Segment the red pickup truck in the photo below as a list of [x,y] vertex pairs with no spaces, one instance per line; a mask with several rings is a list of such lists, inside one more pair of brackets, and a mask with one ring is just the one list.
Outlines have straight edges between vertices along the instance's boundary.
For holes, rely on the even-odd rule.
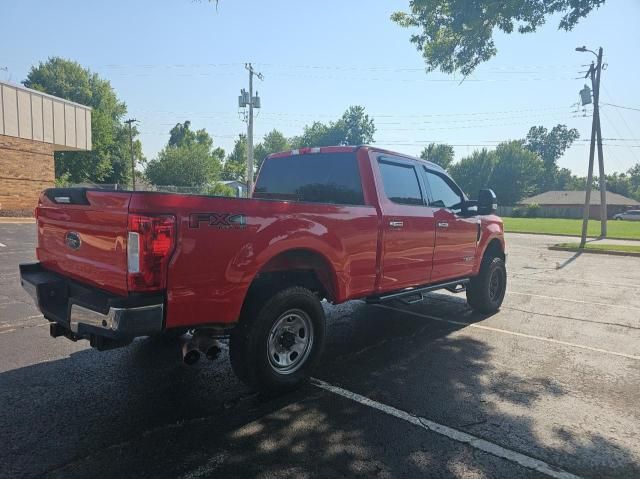
[[479,199],[471,202],[439,165],[370,146],[307,148],[270,155],[263,164],[251,199],[58,187],[42,192],[37,209],[37,263],[20,265],[21,281],[50,323],[51,336],[87,340],[99,350],[128,345],[135,337],[161,334],[181,336],[185,362],[194,362],[202,351],[214,355],[216,338],[228,336],[232,367],[239,377],[260,390],[277,391],[292,388],[304,381],[321,353],[325,337],[323,299],[335,304],[358,298],[377,303],[392,299],[419,300],[430,290],[466,291],[469,306],[485,314],[497,311],[504,297],[506,282],[503,224],[495,214],[496,200],[492,190],[481,190]]

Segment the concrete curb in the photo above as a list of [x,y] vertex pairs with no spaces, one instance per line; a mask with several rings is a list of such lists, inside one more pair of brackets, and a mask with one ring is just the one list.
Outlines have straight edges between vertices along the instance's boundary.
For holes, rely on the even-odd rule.
[[[576,235],[557,233],[535,232],[510,231],[509,231],[505,229],[505,233],[514,234],[525,234],[545,236],[555,236],[576,238],[580,238],[580,235]],[[640,242],[640,238],[633,238],[611,237],[609,236],[605,239],[628,241],[633,241]],[[588,238],[596,239],[600,238],[597,236],[588,236]]]
[[31,224],[35,223],[35,218],[21,217],[0,217],[0,224]]
[[618,256],[625,256],[640,257],[640,252],[629,252],[609,250],[584,249],[555,246],[548,246],[548,250],[559,251],[578,252],[582,253],[593,254],[600,254]]

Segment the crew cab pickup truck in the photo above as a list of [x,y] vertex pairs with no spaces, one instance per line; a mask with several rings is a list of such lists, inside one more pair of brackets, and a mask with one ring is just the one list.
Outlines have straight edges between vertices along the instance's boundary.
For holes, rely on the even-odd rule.
[[442,168],[432,163],[371,146],[307,148],[269,155],[262,164],[251,199],[75,188],[54,188],[43,191],[37,207],[37,263],[20,265],[21,281],[50,324],[51,336],[87,340],[99,350],[128,345],[136,336],[173,335],[182,339],[185,362],[193,362],[201,352],[216,350],[211,341],[228,335],[231,364],[238,377],[258,389],[273,392],[289,389],[303,382],[320,356],[325,338],[323,300],[336,304],[359,298],[372,302],[392,300],[419,301],[428,290],[466,291],[469,307],[488,315],[500,309],[506,289],[505,249],[502,220],[495,215],[496,200],[492,190],[482,190],[478,200],[471,202]]

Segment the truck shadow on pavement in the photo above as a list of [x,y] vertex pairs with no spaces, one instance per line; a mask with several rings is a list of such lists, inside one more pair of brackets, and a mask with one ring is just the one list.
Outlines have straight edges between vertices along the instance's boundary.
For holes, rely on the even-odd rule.
[[[221,477],[412,477],[422,476],[539,477],[536,473],[309,385],[295,393],[267,400],[251,392],[234,378],[226,359],[189,368],[179,363],[174,346],[148,338],[121,350],[99,353],[88,348],[61,359],[0,373],[0,444],[0,476],[7,477]],[[515,368],[499,367],[492,356],[493,346],[464,334],[464,326],[430,321],[356,301],[338,306],[328,306],[328,343],[316,377],[383,403],[469,433],[587,477],[640,477],[636,455],[601,435],[588,433],[572,424],[555,425],[549,436],[540,437],[540,426],[527,412],[541,402],[557,400],[569,393],[551,377],[518,374]],[[432,301],[428,311],[458,320],[462,310],[457,302]],[[486,319],[465,311],[465,323]]]

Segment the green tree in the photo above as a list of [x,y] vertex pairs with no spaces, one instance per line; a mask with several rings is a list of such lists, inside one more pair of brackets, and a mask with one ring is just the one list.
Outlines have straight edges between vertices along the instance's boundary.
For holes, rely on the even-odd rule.
[[339,133],[340,140],[339,144],[344,145],[359,145],[373,142],[374,136],[376,129],[374,122],[365,112],[364,106],[350,106],[343,114],[334,127]]
[[291,146],[295,148],[340,145],[357,145],[371,143],[374,141],[374,136],[376,129],[373,119],[366,114],[364,107],[358,106],[350,106],[337,121],[327,123],[315,122],[310,125],[305,126],[302,135],[291,139]]
[[[128,127],[122,123],[127,110],[125,103],[119,100],[109,82],[75,62],[57,57],[53,57],[32,67],[23,84],[27,87],[92,107],[92,151],[84,152],[54,152],[56,178],[73,183],[87,181],[99,183],[127,183],[130,179],[130,151]],[[136,163],[144,163],[140,140],[134,139],[134,156]],[[133,128],[134,138],[138,133],[137,129]]]
[[564,153],[579,137],[579,132],[576,128],[569,129],[566,125],[558,124],[550,130],[542,126],[537,126],[531,127],[524,141],[525,148],[539,155],[544,164],[544,171],[540,179],[539,189],[543,191],[560,189],[564,188],[562,182],[566,180],[566,172],[561,177],[557,161]]
[[640,163],[638,163],[635,165],[626,172],[629,177],[630,189],[630,193],[633,198],[640,201]]
[[463,190],[469,198],[476,198],[480,189],[489,187],[491,178],[496,162],[496,157],[495,152],[484,149],[474,151],[470,156],[463,158],[449,167],[448,171],[456,182]]
[[[606,176],[606,188],[608,192],[616,193],[627,197],[631,197],[633,193],[630,178],[627,174],[623,173],[613,173]],[[600,189],[599,181],[598,183],[598,189]]]
[[236,140],[232,151],[225,160],[222,170],[222,180],[235,180],[243,182],[246,182],[246,178],[247,140],[247,136],[241,133]]
[[471,155],[460,160],[449,168],[449,172],[458,184],[471,198],[475,198],[479,190],[483,188],[491,188],[495,191],[499,203],[505,205],[513,205],[522,199],[537,193],[537,183],[543,170],[543,162],[536,154],[524,148],[521,141],[510,141],[498,145],[492,152],[485,149],[474,151]]
[[222,171],[222,160],[224,156],[224,150],[217,148],[213,149],[213,140],[205,130],[194,132],[190,129],[190,122],[179,123],[170,131],[170,138],[164,149],[159,153],[157,158],[147,163],[144,176],[153,184],[158,185],[189,186],[189,187],[202,186],[214,183],[220,179]]
[[445,73],[460,72],[466,76],[472,73],[479,64],[492,58],[497,52],[493,38],[495,30],[510,34],[515,30],[519,33],[534,33],[550,16],[561,15],[558,28],[569,31],[594,9],[605,3],[605,0],[473,0],[410,0],[408,12],[397,12],[392,15],[392,20],[403,27],[417,28],[417,32],[410,37],[410,41],[422,55],[429,71],[439,70]]
[[420,158],[437,164],[446,170],[450,167],[454,160],[454,149],[451,145],[431,143],[426,147],[424,148],[420,154]]
[[292,149],[291,148],[289,141],[280,131],[275,129],[265,135],[261,143],[258,144],[254,149],[254,156],[256,171],[258,171],[264,159],[270,154],[288,150]]
[[524,148],[521,141],[510,141],[498,145],[494,153],[496,160],[489,184],[494,190],[501,205],[514,205],[524,198],[538,193],[537,185],[544,170],[544,164],[538,155]]

